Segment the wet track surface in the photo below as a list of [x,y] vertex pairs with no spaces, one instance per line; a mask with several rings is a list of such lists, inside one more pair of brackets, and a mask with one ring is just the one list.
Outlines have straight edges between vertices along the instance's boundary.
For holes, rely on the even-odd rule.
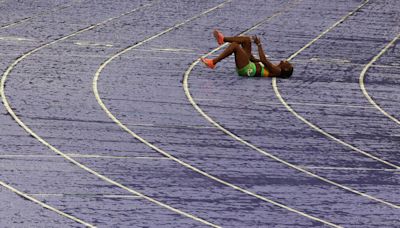
[[[40,1],[21,3],[0,0],[0,66],[4,87],[0,112],[0,214],[0,227],[80,227],[84,224],[48,209],[10,190],[10,186],[56,209],[96,227],[314,227],[331,226],[356,227],[400,227],[400,154],[400,125],[383,114],[367,100],[360,88],[359,77],[366,65],[400,33],[400,3],[395,0],[373,1],[299,1],[221,1]],[[277,88],[284,101],[293,109],[291,113],[277,97],[270,78],[240,78],[235,73],[233,57],[220,62],[214,71],[206,68],[195,60],[218,47],[210,32],[216,27],[227,35],[239,34],[263,21],[247,33],[259,35],[267,53],[275,61],[288,57],[315,39],[314,43],[294,57],[295,72],[290,80],[277,80]],[[366,71],[364,84],[368,93],[380,107],[396,119],[400,120],[400,66],[398,46],[393,45]],[[197,111],[189,101],[183,89],[187,89],[200,109],[227,131],[222,131]],[[320,37],[321,33],[353,11],[351,15]],[[188,88],[183,85],[185,72],[188,72]]]

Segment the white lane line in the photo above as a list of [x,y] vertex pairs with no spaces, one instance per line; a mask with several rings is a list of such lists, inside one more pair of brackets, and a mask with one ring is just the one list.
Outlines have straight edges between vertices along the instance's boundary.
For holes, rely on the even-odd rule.
[[341,64],[347,63],[351,63],[351,61],[350,60],[342,59],[337,59],[333,58],[329,59],[323,59],[315,57],[316,58],[311,58],[310,61],[324,62],[333,63],[340,63],[338,64],[343,63]]
[[393,70],[393,68],[397,69],[400,68],[400,65],[392,64],[394,65],[383,65],[377,64],[373,66],[376,68],[392,68]]
[[0,158],[31,158],[29,157],[36,158],[53,158],[58,157],[60,156],[54,155],[32,155],[26,154],[28,155],[20,154],[2,154],[1,156],[0,154]]
[[373,63],[377,61],[390,47],[394,45],[395,42],[399,39],[400,35],[399,33],[395,38],[380,51],[379,54],[374,57],[363,69],[360,74],[359,80],[359,84],[362,91],[364,95],[370,103],[384,115],[399,125],[400,125],[400,120],[396,118],[388,113],[375,102],[368,93],[366,89],[364,81],[365,81],[365,75],[366,73]]
[[[326,104],[318,103],[314,103],[296,102],[290,102],[289,105],[293,105],[310,106],[329,107],[339,107],[348,108],[367,109],[374,109],[373,107],[365,106],[361,106],[345,104],[332,104],[324,103]],[[281,103],[280,102],[252,101],[252,103],[260,105],[281,105]],[[198,101],[220,102],[228,102],[230,101],[225,101],[218,99],[195,99]]]
[[354,167],[333,167],[315,166],[298,166],[305,169],[328,170],[340,170],[357,171],[380,171],[393,172],[397,172],[397,170],[395,169],[388,169],[376,168],[372,168],[358,167],[360,168]]
[[35,41],[34,39],[19,37],[0,37],[0,40],[9,41]]
[[[341,59],[324,59],[316,58],[313,58],[309,59],[295,59],[290,62],[295,63],[303,63],[301,64],[312,62],[326,63],[330,63],[335,64],[341,66],[348,66],[346,65],[355,66],[360,66],[364,67],[366,65],[364,64],[358,63],[354,63],[349,60]],[[380,64],[374,65],[374,67],[385,68],[400,68],[400,65],[396,65],[394,62],[393,65],[378,65]],[[279,60],[274,60],[277,61]]]
[[65,213],[47,204],[42,202],[31,196],[9,185],[2,181],[0,181],[0,185],[4,187],[18,195],[28,200],[40,205],[42,207],[52,211],[62,216],[72,220],[76,222],[84,225],[88,227],[95,227],[95,226],[76,217]]
[[98,43],[86,41],[78,41],[80,42],[75,42],[73,43],[79,46],[91,46],[98,47],[96,46],[103,47],[113,47],[113,45],[112,44],[102,43]]
[[[33,16],[21,19],[14,22],[12,22],[8,24],[4,25],[0,25],[0,29],[3,29],[11,27],[25,22],[41,16],[46,15],[52,12],[60,10],[71,7],[73,6],[69,4],[69,3],[61,6],[58,6],[46,12],[37,14]],[[72,1],[75,2],[81,2],[79,1]]]
[[21,127],[40,142],[75,165],[109,183],[127,191],[137,196],[142,197],[151,202],[167,209],[210,226],[213,227],[220,227],[200,218],[194,216],[185,212],[179,210],[145,195],[117,182],[112,180],[106,176],[102,175],[78,162],[69,156],[65,154],[50,144],[30,129],[24,122],[20,120],[11,107],[6,97],[4,88],[7,77],[11,72],[16,65],[24,59],[30,55],[42,49],[60,41],[62,41],[76,35],[92,29],[100,25],[102,25],[112,20],[119,18],[123,16],[134,12],[141,9],[149,6],[153,4],[147,4],[113,18],[110,18],[102,22],[88,27],[71,34],[55,40],[51,42],[34,49],[26,53],[15,60],[5,71],[1,80],[0,93],[1,91],[2,100],[5,107],[8,112]]
[[[129,159],[150,160],[169,160],[169,158],[165,157],[158,157],[138,156],[112,156],[106,155],[86,154],[77,154],[65,153],[66,155],[71,157],[74,158],[89,158],[110,159]],[[25,154],[0,154],[0,158],[63,158],[58,155],[45,155]]]
[[34,18],[32,17],[27,17],[29,18],[25,18],[11,23],[4,25],[0,26],[0,29],[3,29],[11,27],[15,25],[20,24],[26,21],[28,21]]
[[118,198],[133,199],[138,199],[143,198],[139,196],[127,195],[103,195],[103,197],[108,198]]
[[[209,174],[173,156],[167,152],[150,143],[132,131],[112,114],[105,105],[100,97],[97,86],[99,77],[103,69],[112,61],[116,58],[130,50],[134,48],[166,33],[166,31],[170,31],[170,29],[163,32],[153,36],[139,43],[121,51],[108,59],[101,65],[95,74],[93,81],[93,91],[97,100],[99,104],[109,117],[118,125],[132,136],[151,148],[156,151],[173,160],[181,165],[190,169],[204,176],[222,184],[244,193],[257,198],[264,201],[298,214],[312,220],[317,221],[330,226],[335,227],[340,227],[340,226],[318,218],[297,210],[270,199],[247,190],[239,187],[216,177]],[[256,24],[255,27],[256,27],[264,23],[281,14],[288,8],[286,7],[281,11],[271,16]]]
[[314,43],[331,30],[347,19],[348,17],[352,16],[352,15],[370,1],[368,0],[363,0],[365,1],[354,10],[343,17],[338,21],[331,26],[320,34],[315,38],[308,43],[303,47],[289,57],[288,60],[291,60]]
[[[190,56],[197,56],[201,53],[199,52],[188,52],[184,51],[178,52],[167,51],[158,49],[135,49],[135,51],[140,52],[146,52],[163,53],[168,53],[173,54],[178,53],[180,57],[189,55]],[[139,58],[136,56],[134,57],[123,57],[126,58]]]
[[132,156],[113,156],[97,155],[73,154],[68,154],[69,156],[77,158],[101,158],[118,159],[134,159],[151,160],[167,160],[170,158],[164,157],[157,157],[139,156],[134,157]]
[[[166,57],[156,56],[144,56],[146,55],[127,57],[125,55],[124,59],[130,60],[141,59],[147,59],[174,60],[181,60],[187,58],[187,57],[182,56],[183,52],[178,55],[180,56],[170,56]],[[77,53],[79,52],[72,53],[68,52],[70,53],[62,53],[63,56],[76,57],[98,58],[103,58],[108,56],[105,54],[95,54]],[[52,58],[58,56],[56,55],[44,53],[38,53],[35,55],[42,57]],[[7,56],[15,57],[13,56],[20,54],[18,53],[10,53],[6,54],[0,53],[0,57],[1,56],[9,57]],[[196,54],[190,53],[189,54],[194,56],[198,56],[200,54]],[[162,70],[163,72],[167,72],[169,70],[163,69]],[[171,72],[179,72],[177,71],[172,71],[171,69]],[[25,38],[20,38],[23,39]],[[184,53],[187,54],[189,53]]]
[[[185,73],[184,77],[183,86],[186,95],[188,99],[194,108],[208,121],[223,132],[236,140],[266,156],[283,164],[287,165],[287,166],[311,176],[329,184],[336,186],[346,191],[365,197],[369,199],[389,206],[400,210],[400,206],[383,200],[359,191],[355,190],[351,188],[328,179],[313,173],[300,167],[286,161],[266,151],[261,149],[239,137],[220,125],[205,113],[197,104],[190,93],[188,81],[191,72],[195,66],[200,62],[200,57],[197,60],[193,62]],[[370,0],[366,0],[354,10],[344,17],[337,22],[332,26],[326,30],[294,54],[296,55],[298,54],[307,47],[308,47],[323,35],[339,24],[366,4]],[[201,57],[206,57],[227,45],[225,44]],[[254,27],[242,33],[243,34],[255,28]]]
[[50,197],[48,196],[63,197],[64,195],[65,194],[51,193],[32,193],[29,195],[37,197]]
[[[286,108],[289,111],[296,117],[318,132],[322,134],[328,138],[361,154],[374,160],[382,163],[396,169],[400,169],[400,167],[388,161],[382,159],[360,149],[335,137],[329,133],[325,131],[309,121],[299,114],[284,100],[279,91],[277,84],[277,79],[273,77],[272,83],[275,94],[280,101]],[[314,39],[301,49],[290,56],[288,60],[295,58],[300,52],[304,50],[315,42],[327,33],[345,20],[352,15],[369,1],[367,0],[355,10],[351,12],[330,27]]]
[[[371,107],[359,106],[355,105],[343,104],[332,104],[324,103],[326,104],[318,103],[311,103],[295,102],[291,102],[288,104],[293,105],[310,106],[329,107],[341,107],[346,108],[371,109]],[[255,101],[254,102],[255,104],[266,105],[281,105],[281,103],[273,102]]]
[[169,52],[187,52],[192,53],[198,51],[196,50],[191,49],[175,48],[151,48],[153,49],[149,49],[149,51],[154,51]]
[[[213,129],[213,127],[198,125],[166,125],[168,124],[164,125],[158,124],[157,125],[153,124],[130,123],[126,123],[125,125],[139,127],[143,127],[160,128],[173,128],[190,129]],[[104,98],[101,100],[105,100]]]
[[198,98],[200,99],[196,99],[200,101],[205,101],[218,102],[222,102],[222,100],[220,99],[214,99],[202,98]]
[[111,194],[88,194],[82,193],[84,194],[78,193],[31,193],[33,194],[29,194],[29,195],[37,197],[75,197],[94,198],[111,198],[130,199],[140,199],[143,197],[139,196],[131,195]]

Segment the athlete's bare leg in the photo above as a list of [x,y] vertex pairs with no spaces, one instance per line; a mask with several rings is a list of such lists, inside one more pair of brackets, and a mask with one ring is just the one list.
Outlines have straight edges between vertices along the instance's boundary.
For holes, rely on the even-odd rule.
[[202,58],[202,60],[207,66],[211,68],[215,68],[216,64],[227,57],[234,53],[235,57],[236,68],[240,69],[248,65],[250,61],[254,58],[251,53],[251,38],[248,36],[225,37],[224,37],[222,33],[217,30],[214,30],[214,36],[220,45],[226,42],[230,43],[228,47],[217,57],[213,59],[208,59]]
[[233,42],[229,44],[229,45],[220,55],[213,59],[212,60],[214,65],[234,53],[235,55],[235,60],[236,66],[239,70],[240,69],[244,67],[249,64],[250,60],[249,61],[249,56],[247,52],[245,50],[240,44],[236,42]]
[[250,57],[252,49],[251,46],[251,44],[252,42],[250,37],[248,36],[236,36],[234,37],[224,37],[224,42],[228,42],[232,43],[234,42],[240,44],[242,47]]

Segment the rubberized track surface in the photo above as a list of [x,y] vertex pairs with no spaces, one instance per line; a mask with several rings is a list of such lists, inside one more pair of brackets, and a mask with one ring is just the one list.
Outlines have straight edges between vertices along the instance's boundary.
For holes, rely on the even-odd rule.
[[[74,227],[87,226],[110,227],[317,227],[325,226],[364,227],[400,227],[400,154],[400,67],[398,41],[400,30],[400,2],[396,0],[368,1],[295,0],[291,1],[206,1],[40,1],[20,3],[0,0],[0,39],[1,97],[3,104],[0,108],[0,227]],[[237,77],[232,57],[222,62],[213,71],[198,63],[198,57],[207,54],[215,55],[220,52],[211,34],[215,27],[228,35],[255,34],[260,36],[267,52],[275,61],[289,57],[295,66],[294,76],[288,80]]]

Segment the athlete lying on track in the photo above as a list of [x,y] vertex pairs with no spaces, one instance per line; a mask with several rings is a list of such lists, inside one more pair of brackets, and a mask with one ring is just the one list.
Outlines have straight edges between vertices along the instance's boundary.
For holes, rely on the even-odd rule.
[[[292,74],[293,70],[293,66],[289,62],[285,60],[276,65],[271,63],[266,57],[259,39],[256,35],[252,37],[246,36],[224,37],[222,33],[218,30],[214,30],[213,34],[216,39],[218,44],[221,45],[225,42],[230,42],[229,46],[217,57],[213,59],[201,58],[201,61],[207,66],[212,69],[214,69],[217,63],[234,53],[235,55],[236,70],[240,76],[259,77],[268,77],[289,78]],[[251,47],[252,39],[258,48],[259,59],[257,59],[251,54],[252,49]]]

